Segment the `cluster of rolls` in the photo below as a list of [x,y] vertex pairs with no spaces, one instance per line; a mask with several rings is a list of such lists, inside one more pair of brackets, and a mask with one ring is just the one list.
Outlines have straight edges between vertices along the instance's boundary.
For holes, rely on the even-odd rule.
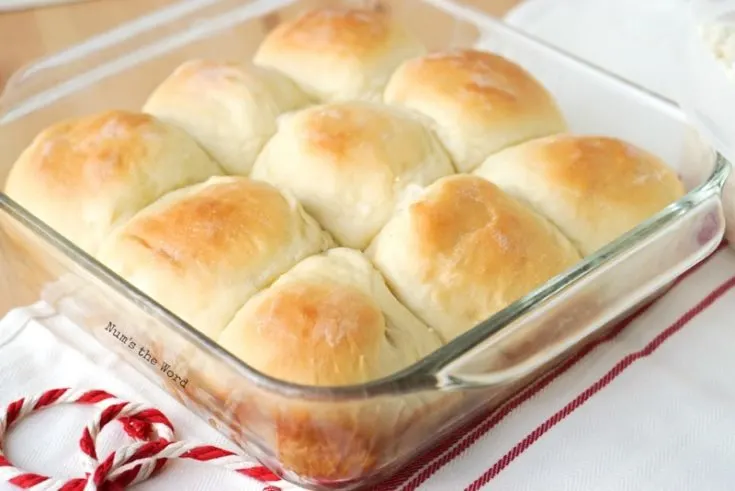
[[5,186],[6,193],[52,228],[178,316],[259,371],[290,382],[326,386],[358,384],[386,376],[411,365],[631,229],[684,194],[681,181],[657,156],[613,137],[569,134],[563,114],[548,90],[525,67],[496,54],[468,48],[431,52],[386,13],[355,9],[328,8],[309,11],[269,32],[250,63],[192,60],[181,65],[153,91],[140,112],[113,110],[63,121],[41,132],[15,163]]

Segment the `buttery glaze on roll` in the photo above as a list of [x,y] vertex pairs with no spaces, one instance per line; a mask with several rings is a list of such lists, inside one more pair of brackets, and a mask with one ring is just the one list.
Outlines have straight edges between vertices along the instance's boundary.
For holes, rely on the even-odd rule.
[[167,192],[199,182],[224,172],[183,130],[148,115],[116,110],[111,111],[69,119],[53,125],[39,133],[14,164],[6,181],[5,192],[31,213],[86,252],[95,254],[104,238],[116,227]]
[[276,120],[281,114],[306,105],[309,101],[293,82],[275,71],[233,62],[220,62],[205,60],[191,60],[181,65],[152,92],[144,106],[143,111],[184,129],[230,174],[246,176],[262,147],[276,131]]
[[419,41],[385,13],[366,9],[339,7],[328,7],[306,11],[293,20],[282,22],[264,39],[254,57],[255,64],[276,69],[294,80],[306,93],[322,102],[341,101],[353,99],[380,100],[383,89],[392,72],[405,60],[425,53],[425,49]]
[[340,247],[305,259],[267,288],[260,292],[246,303],[218,339],[219,344],[252,367],[272,377],[294,383],[321,386],[334,386],[358,384],[388,376],[409,366],[440,347],[442,342],[435,332],[425,326],[394,298],[381,276],[361,252]]
[[449,152],[459,172],[470,172],[490,155],[506,147],[531,139],[565,131],[566,122],[553,97],[539,81],[521,66],[501,56],[487,52],[469,49],[460,49],[433,53],[406,61],[395,71],[385,89],[384,102],[407,107],[429,117],[434,121],[437,134]]
[[315,106],[284,117],[280,123],[278,132],[268,143],[254,165],[251,178],[263,180],[293,193],[309,213],[344,246],[364,249],[372,238],[389,219],[397,204],[415,188],[421,188],[454,171],[448,156],[436,138],[424,124],[403,109],[367,102],[347,102]]
[[332,245],[331,239],[291,196],[267,184],[235,176],[212,178],[205,182],[170,193],[140,212],[121,228],[117,230],[103,246],[98,259],[122,277],[204,334],[214,339],[247,299],[305,257],[321,252]]
[[489,180],[544,215],[566,235],[584,256],[589,255],[629,231],[685,194],[685,188],[675,173],[656,156],[620,139],[607,137],[566,134],[537,139],[508,149],[489,158],[476,170],[475,174]]
[[483,178],[469,175],[457,175],[443,178],[427,188],[421,197],[396,214],[377,236],[366,252],[386,278],[388,284],[399,300],[428,325],[434,328],[447,342],[460,335],[579,261],[580,257],[571,243],[548,221]]

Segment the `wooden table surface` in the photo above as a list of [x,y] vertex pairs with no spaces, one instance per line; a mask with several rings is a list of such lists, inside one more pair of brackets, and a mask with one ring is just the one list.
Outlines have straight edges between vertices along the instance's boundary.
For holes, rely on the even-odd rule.
[[[180,0],[92,0],[75,3],[17,11],[0,12],[0,89],[12,73],[23,65],[39,57],[49,54],[80,42],[91,36],[104,32],[119,24],[135,18],[153,10],[172,4]],[[463,0],[467,4],[472,5],[494,15],[501,15],[522,0]]]

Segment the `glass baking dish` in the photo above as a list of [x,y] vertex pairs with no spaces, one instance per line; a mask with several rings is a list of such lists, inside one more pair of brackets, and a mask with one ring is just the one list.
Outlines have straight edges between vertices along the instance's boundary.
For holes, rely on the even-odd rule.
[[[716,250],[726,229],[721,194],[730,173],[730,163],[706,144],[675,105],[546,45],[509,26],[449,0],[356,1],[300,0],[195,0],[174,5],[24,68],[11,79],[0,102],[0,179],[3,183],[14,160],[40,130],[62,118],[113,108],[139,110],[150,91],[179,64],[191,58],[248,59],[269,29],[309,7],[346,3],[389,10],[432,49],[454,46],[474,46],[503,54],[529,69],[554,95],[574,132],[620,137],[659,155],[680,173],[689,193],[618,240],[414,365],[390,377],[359,386],[333,388],[300,386],[275,380],[248,367],[37,220],[7,196],[0,193],[0,318],[13,308],[42,300],[131,364],[287,480],[311,489],[353,489],[378,483],[480,413],[497,406],[553,366],[566,359],[644,303],[662,293],[676,278]],[[127,345],[133,341],[163,363],[156,368]]]

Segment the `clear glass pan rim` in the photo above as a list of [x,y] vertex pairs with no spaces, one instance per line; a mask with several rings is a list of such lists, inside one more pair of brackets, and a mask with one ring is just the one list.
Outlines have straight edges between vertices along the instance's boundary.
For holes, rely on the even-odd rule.
[[[105,283],[126,299],[149,312],[212,356],[220,360],[259,389],[287,398],[317,401],[355,401],[399,393],[403,394],[425,390],[452,390],[452,386],[440,386],[436,372],[499,332],[539,305],[554,297],[614,259],[625,254],[650,237],[675,224],[678,219],[690,210],[714,195],[721,196],[724,185],[733,166],[722,154],[712,149],[716,161],[712,172],[704,182],[642,224],[582,261],[574,268],[554,278],[429,355],[401,371],[384,378],[357,385],[330,387],[300,385],[276,379],[258,371],[234,356],[84,252],[26,210],[0,190],[0,209],[69,260],[81,267],[96,280]],[[557,56],[584,67],[655,103],[662,109],[684,119],[684,114],[672,101],[626,80],[602,68],[593,65],[511,26],[468,7],[462,7],[446,0],[427,0],[428,2],[482,27],[483,24],[507,31]],[[37,63],[50,59],[52,55],[25,66],[12,76],[11,81]],[[5,93],[0,94],[0,122],[3,115],[4,99],[11,84],[9,80]],[[277,2],[272,9],[282,8],[284,2]]]

